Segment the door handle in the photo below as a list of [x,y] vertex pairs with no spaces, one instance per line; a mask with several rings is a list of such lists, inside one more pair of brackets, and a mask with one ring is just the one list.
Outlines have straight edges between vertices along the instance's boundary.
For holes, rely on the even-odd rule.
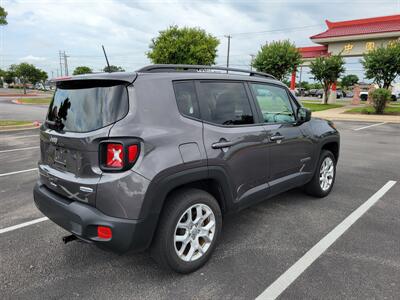
[[270,137],[270,140],[273,141],[283,140],[284,138],[284,136],[280,135],[274,135]]
[[230,141],[220,141],[222,142],[217,142],[212,144],[211,147],[214,149],[219,149],[226,148],[230,147],[234,145],[234,143]]

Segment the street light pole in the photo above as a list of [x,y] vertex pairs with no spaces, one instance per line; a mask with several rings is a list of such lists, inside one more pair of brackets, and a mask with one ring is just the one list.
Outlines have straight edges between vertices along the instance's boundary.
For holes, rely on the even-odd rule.
[[[228,38],[228,42],[227,53],[227,62],[226,64],[227,68],[229,68],[229,64],[230,52],[230,41],[232,37],[231,35],[227,35],[224,37]],[[227,74],[228,72],[228,71],[227,69]]]
[[250,64],[250,68],[251,72],[253,69],[252,68],[254,67],[252,67],[255,56],[254,54],[250,54],[251,60]]

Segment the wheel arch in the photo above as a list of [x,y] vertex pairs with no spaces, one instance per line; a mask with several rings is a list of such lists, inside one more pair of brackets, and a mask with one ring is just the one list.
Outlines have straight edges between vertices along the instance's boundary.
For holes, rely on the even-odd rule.
[[224,214],[232,210],[233,206],[233,198],[231,186],[226,171],[221,167],[212,167],[202,166],[188,169],[177,172],[173,170],[167,170],[160,173],[153,179],[148,188],[140,215],[140,219],[154,218],[153,226],[150,240],[151,241],[158,225],[160,216],[169,196],[174,192],[180,189],[187,188],[196,188],[204,190],[208,192],[215,197],[220,206],[222,214]]

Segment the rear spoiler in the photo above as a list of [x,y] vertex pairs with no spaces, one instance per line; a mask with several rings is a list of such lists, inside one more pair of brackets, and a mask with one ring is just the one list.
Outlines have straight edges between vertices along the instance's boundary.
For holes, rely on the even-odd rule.
[[137,73],[135,72],[114,72],[110,73],[94,73],[81,75],[71,76],[66,76],[54,78],[49,81],[54,84],[55,84],[63,82],[87,80],[93,81],[98,80],[102,80],[123,81],[129,83],[133,83],[137,77]]

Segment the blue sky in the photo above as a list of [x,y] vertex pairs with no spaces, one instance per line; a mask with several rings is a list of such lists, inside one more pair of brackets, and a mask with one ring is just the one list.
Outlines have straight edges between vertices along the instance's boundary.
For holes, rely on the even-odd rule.
[[[247,68],[250,61],[250,54],[256,54],[262,44],[270,40],[289,39],[299,46],[312,45],[309,36],[326,30],[325,19],[336,21],[395,14],[400,13],[400,0],[363,0],[347,1],[341,0],[319,1],[310,0],[302,1],[291,0],[249,1],[242,0],[236,1],[151,1],[95,0],[33,0],[0,0],[0,5],[8,11],[8,25],[0,28],[0,68],[5,69],[12,63],[29,62],[55,76],[59,68],[58,51],[64,49],[69,57],[70,73],[76,66],[87,65],[98,71],[104,67],[105,62],[100,45],[105,45],[111,63],[132,71],[149,63],[145,55],[151,40],[160,31],[171,25],[200,27],[221,39],[221,43],[218,49],[217,64],[224,65],[226,60],[226,40],[223,35],[231,34],[231,65],[238,67]],[[352,59],[347,66],[347,73],[357,74],[362,79],[362,71],[357,59]],[[302,78],[308,78],[306,69]]]

